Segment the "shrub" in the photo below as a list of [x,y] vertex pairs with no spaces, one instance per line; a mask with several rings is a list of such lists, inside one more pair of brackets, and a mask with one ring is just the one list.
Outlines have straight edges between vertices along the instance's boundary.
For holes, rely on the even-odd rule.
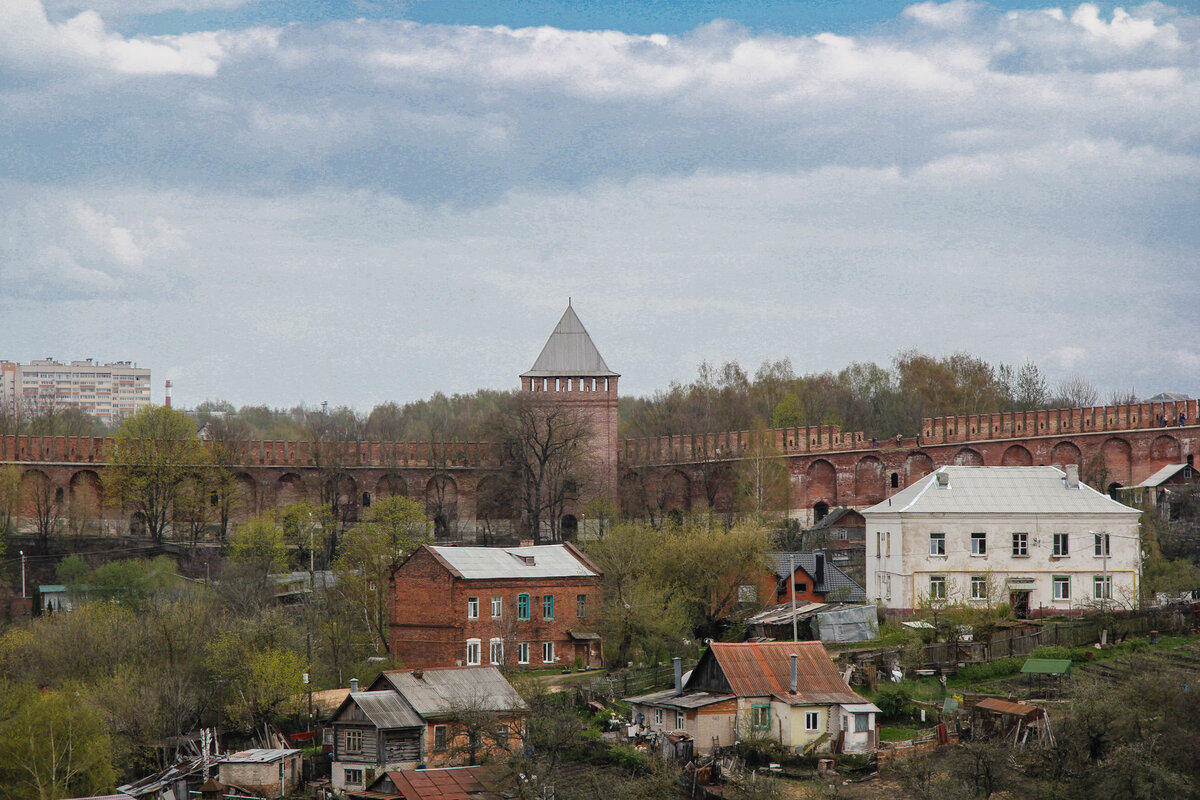
[[1017,657],[1000,659],[994,661],[971,665],[959,670],[957,674],[957,678],[964,681],[983,681],[1012,675],[1019,672],[1025,660],[1024,658]]
[[909,710],[912,697],[910,692],[905,686],[883,687],[876,696],[875,703],[881,711],[885,719],[898,719],[904,717]]

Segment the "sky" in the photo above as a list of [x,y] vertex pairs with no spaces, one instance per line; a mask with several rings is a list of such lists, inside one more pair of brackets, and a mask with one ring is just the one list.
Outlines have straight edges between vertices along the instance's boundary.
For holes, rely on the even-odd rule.
[[891,359],[911,347],[939,357],[963,350],[994,363],[1036,362],[1052,384],[1080,375],[1110,393],[1200,392],[1200,8],[1195,4],[922,3],[742,0],[549,2],[545,0],[1,0],[0,5],[0,359],[131,360],[152,370],[155,401],[171,378],[175,404],[349,405],[365,412],[378,403],[517,386],[570,300],[626,394],[641,395],[694,379],[699,362],[737,360],[752,373],[762,361],[789,358],[799,375]]

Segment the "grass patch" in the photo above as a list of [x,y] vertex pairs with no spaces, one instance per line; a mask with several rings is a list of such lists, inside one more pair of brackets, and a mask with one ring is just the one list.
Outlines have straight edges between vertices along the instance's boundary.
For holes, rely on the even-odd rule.
[[894,742],[911,740],[916,738],[923,729],[915,725],[909,725],[889,724],[880,726],[879,736],[882,741]]

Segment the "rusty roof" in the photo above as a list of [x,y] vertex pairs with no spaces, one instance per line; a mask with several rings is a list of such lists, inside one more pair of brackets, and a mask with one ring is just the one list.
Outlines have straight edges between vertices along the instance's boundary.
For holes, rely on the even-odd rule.
[[499,771],[494,766],[396,771],[390,771],[386,774],[404,800],[483,800],[500,797],[492,790],[498,778]]
[[[734,694],[743,697],[774,696],[793,705],[843,703],[866,703],[865,699],[855,693],[843,679],[821,642],[817,641],[796,642],[725,643],[713,642],[709,651],[718,663]],[[797,654],[797,694],[792,696],[789,692],[791,679],[791,656]]]
[[1007,715],[1025,717],[1042,715],[1042,711],[1040,707],[1022,703],[1008,701],[998,698],[987,698],[977,703],[975,708]]

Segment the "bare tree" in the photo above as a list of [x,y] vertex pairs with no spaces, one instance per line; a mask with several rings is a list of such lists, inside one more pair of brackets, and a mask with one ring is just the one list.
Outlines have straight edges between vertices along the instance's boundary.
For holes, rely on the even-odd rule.
[[1094,384],[1079,376],[1075,376],[1061,382],[1056,389],[1055,405],[1065,408],[1086,408],[1095,406],[1099,399],[1099,393]]
[[587,455],[590,429],[584,416],[574,409],[524,396],[514,398],[510,408],[500,414],[495,421],[495,434],[501,445],[509,482],[521,505],[527,532],[535,543],[541,543],[545,534],[553,541],[560,538],[560,520],[567,502],[576,498],[591,476]]

